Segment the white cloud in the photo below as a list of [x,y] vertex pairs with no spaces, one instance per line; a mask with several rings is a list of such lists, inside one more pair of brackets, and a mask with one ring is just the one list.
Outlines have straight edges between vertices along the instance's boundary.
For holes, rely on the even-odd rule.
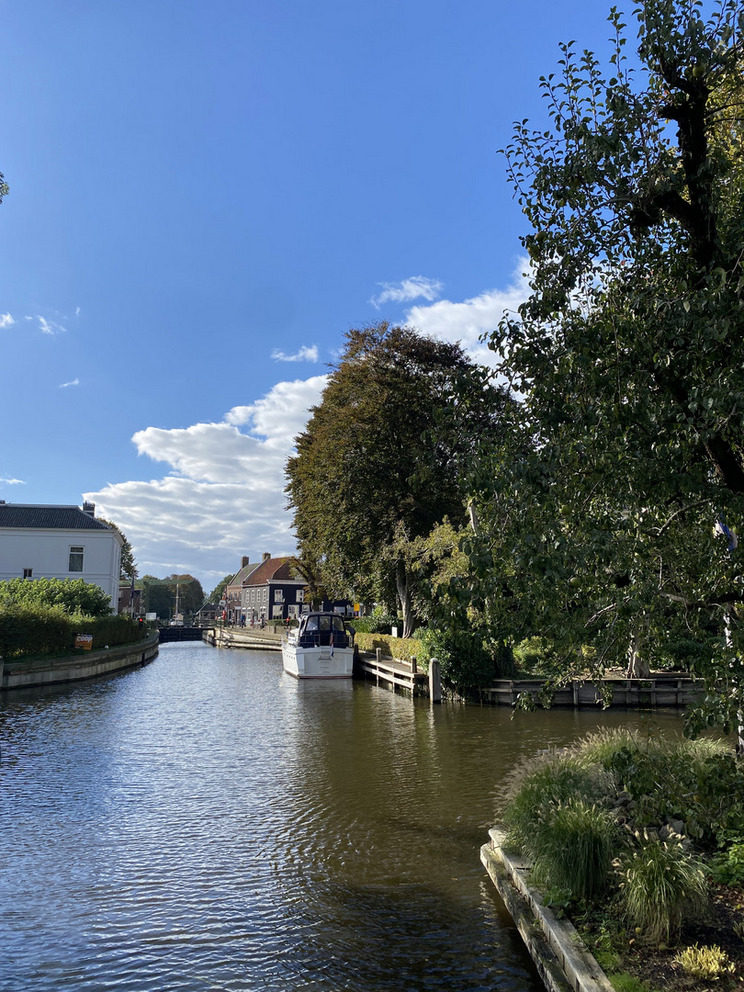
[[411,308],[406,314],[405,323],[436,339],[453,342],[459,342],[472,359],[480,364],[492,366],[495,362],[495,356],[480,340],[481,336],[496,328],[505,311],[514,311],[527,298],[529,291],[527,271],[528,263],[524,259],[519,262],[508,288],[488,290],[473,298],[460,302],[440,300],[429,306],[420,305]]
[[409,302],[420,298],[430,301],[436,300],[444,286],[440,281],[421,276],[414,276],[397,283],[377,283],[383,288],[381,292],[369,300],[378,310],[380,305],[388,302],[401,303]]
[[221,423],[202,423],[181,429],[146,428],[132,437],[139,453],[172,466],[170,474],[160,479],[109,484],[97,492],[86,493],[84,498],[96,502],[98,514],[117,523],[132,543],[140,571],[162,576],[177,571],[195,574],[208,592],[226,573],[237,571],[242,554],[258,557],[264,550],[276,555],[294,552],[295,544],[286,507],[284,469],[296,438],[306,424],[310,407],[318,403],[327,378],[319,376],[306,380],[279,383],[254,404],[232,408]]
[[[117,523],[132,543],[141,573],[160,575],[189,571],[199,578],[207,592],[226,574],[238,570],[242,554],[256,561],[265,550],[275,555],[295,552],[295,542],[286,505],[284,469],[297,435],[305,428],[311,408],[319,403],[328,376],[279,382],[255,402],[231,408],[219,423],[198,423],[185,428],[148,427],[136,433],[132,439],[139,453],[170,467],[162,478],[108,484],[97,492],[86,492],[83,497],[96,503],[100,515]],[[489,290],[462,302],[442,300],[410,308],[405,322],[440,340],[459,341],[474,361],[492,365],[495,357],[478,339],[497,325],[505,310],[515,310],[528,295],[527,262],[521,261],[507,288]],[[438,291],[427,281],[431,301]],[[420,280],[417,295],[425,297]]]
[[303,361],[315,363],[318,361],[319,355],[318,347],[314,345],[312,346],[302,346],[299,351],[293,354],[287,354],[277,349],[273,351],[271,356],[274,360],[286,362],[303,362]]
[[55,321],[49,320],[43,316],[36,314],[39,323],[39,327],[42,333],[46,335],[54,335],[66,332],[66,328]]
[[0,329],[9,327],[15,323],[14,319],[10,313],[6,313],[4,314],[0,314]]
[[0,484],[11,485],[21,485],[25,484],[24,480],[13,478],[8,478],[0,477]]
[[79,384],[79,378],[74,378],[76,379],[60,384],[59,388],[64,388],[78,386]]

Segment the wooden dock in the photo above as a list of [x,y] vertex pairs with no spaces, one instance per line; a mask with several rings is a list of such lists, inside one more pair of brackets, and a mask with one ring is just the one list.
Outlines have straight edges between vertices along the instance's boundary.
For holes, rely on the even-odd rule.
[[374,654],[370,652],[357,652],[355,658],[354,673],[355,677],[367,679],[373,681],[378,685],[384,685],[394,691],[399,688],[409,691],[413,695],[428,695],[429,687],[428,674],[418,671],[415,661],[411,663],[381,657],[381,653],[378,648]]

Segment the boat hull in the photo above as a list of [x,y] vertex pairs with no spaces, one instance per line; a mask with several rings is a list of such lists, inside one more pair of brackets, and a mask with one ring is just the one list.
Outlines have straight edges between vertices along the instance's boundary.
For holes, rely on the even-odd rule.
[[320,647],[300,647],[286,640],[282,646],[283,665],[285,672],[298,679],[351,679],[353,670],[353,647],[340,648]]

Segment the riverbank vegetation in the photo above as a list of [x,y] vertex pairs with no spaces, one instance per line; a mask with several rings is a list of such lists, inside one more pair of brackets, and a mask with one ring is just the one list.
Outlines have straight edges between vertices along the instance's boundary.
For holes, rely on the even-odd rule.
[[[710,992],[710,988],[734,989],[744,976],[744,769],[744,764],[725,743],[710,739],[661,738],[624,729],[594,733],[570,749],[545,752],[516,768],[500,816],[507,829],[507,847],[519,851],[532,865],[532,881],[558,913],[568,912],[609,976],[625,972],[644,982],[635,989]],[[617,988],[633,987],[619,980]]]
[[531,229],[523,241],[530,258],[531,294],[516,313],[507,315],[490,338],[500,373],[522,400],[506,408],[501,440],[480,451],[471,478],[479,523],[466,545],[481,597],[491,603],[490,622],[506,626],[517,639],[538,634],[554,644],[558,666],[576,664],[581,646],[590,647],[592,673],[628,664],[630,674],[643,676],[662,662],[686,666],[708,683],[712,706],[692,719],[692,730],[712,721],[734,725],[744,697],[737,611],[744,595],[744,563],[735,533],[744,515],[744,333],[744,287],[740,251],[744,235],[744,160],[740,146],[744,113],[744,4],[739,0],[688,3],[681,0],[645,0],[637,6],[638,55],[626,52],[630,32],[616,9],[610,15],[612,51],[607,72],[592,53],[566,44],[557,72],[541,80],[550,126],[518,123],[505,154],[515,189]]
[[111,615],[110,599],[99,586],[82,580],[38,579],[30,580],[14,579],[0,582],[0,657],[6,660],[60,655],[73,652],[77,635],[92,635],[92,649],[111,647],[138,642],[144,636],[141,626],[128,617]]

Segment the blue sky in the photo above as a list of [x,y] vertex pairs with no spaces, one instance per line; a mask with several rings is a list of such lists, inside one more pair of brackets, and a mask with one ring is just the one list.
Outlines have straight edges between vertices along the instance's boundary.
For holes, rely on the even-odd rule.
[[0,0],[0,168],[12,190],[0,208],[0,397],[4,426],[0,448],[0,499],[20,503],[81,503],[84,495],[126,532],[142,573],[192,572],[208,591],[246,555],[291,553],[296,549],[283,493],[285,461],[349,329],[385,318],[464,345],[478,360],[488,360],[477,338],[525,295],[519,236],[525,229],[499,154],[516,119],[544,120],[538,77],[555,69],[562,40],[601,51],[608,36],[607,5],[596,0],[524,0],[520,5],[491,0],[378,0],[362,3],[307,0]]

